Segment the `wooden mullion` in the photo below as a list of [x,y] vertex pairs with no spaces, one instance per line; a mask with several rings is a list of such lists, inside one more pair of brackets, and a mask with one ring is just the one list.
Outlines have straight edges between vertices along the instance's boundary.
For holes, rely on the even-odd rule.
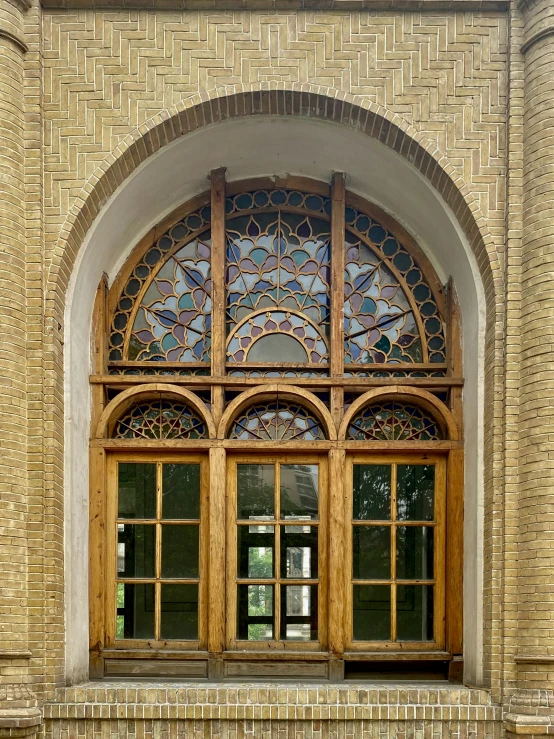
[[[108,354],[107,339],[109,331],[108,320],[108,278],[104,272],[97,289],[93,311],[92,350],[92,363],[93,373],[97,375],[107,375],[107,360]],[[101,385],[93,384],[91,390],[91,401],[92,405],[91,414],[91,437],[95,436],[97,425],[106,404],[106,388]]]
[[280,555],[281,549],[281,509],[280,505],[281,501],[281,465],[278,461],[274,466],[275,472],[275,517],[274,554],[275,559],[274,566],[275,583],[273,596],[274,600],[274,630],[273,639],[281,641],[281,583],[280,583],[282,575],[281,570],[281,559]]
[[[341,172],[335,172],[332,179],[331,194],[331,304],[330,327],[330,373],[332,378],[342,378],[344,373],[344,328],[343,324],[344,306],[344,274],[345,252],[345,175]],[[344,394],[342,386],[333,386],[331,392],[331,413],[337,429],[343,414]]]
[[391,519],[392,523],[391,530],[391,579],[392,583],[391,588],[391,641],[396,641],[397,637],[397,610],[396,606],[397,602],[396,567],[396,535],[397,527],[396,523],[397,519],[397,463],[391,464]]
[[[226,185],[225,176],[226,168],[222,167],[214,170],[210,173],[211,191],[211,235],[212,239],[211,262],[212,284],[212,327],[211,362],[212,376],[222,378],[225,374],[225,358],[226,354],[225,329],[225,265],[226,243],[226,217],[225,213]],[[217,427],[223,411],[224,403],[224,392],[222,386],[214,385],[212,391],[212,412]]]
[[334,449],[329,452],[329,567],[328,579],[329,597],[328,640],[330,653],[340,658],[344,652],[345,634],[344,614],[345,592],[346,584],[344,574],[345,569],[348,571],[348,564],[345,568],[344,555],[346,546],[345,535],[345,450]]
[[208,602],[209,606],[208,645],[208,651],[212,654],[219,654],[223,651],[225,643],[225,584],[226,564],[225,557],[226,523],[225,519],[226,509],[226,455],[224,449],[215,447],[210,450],[210,469],[209,473],[210,485],[209,518],[209,583]]

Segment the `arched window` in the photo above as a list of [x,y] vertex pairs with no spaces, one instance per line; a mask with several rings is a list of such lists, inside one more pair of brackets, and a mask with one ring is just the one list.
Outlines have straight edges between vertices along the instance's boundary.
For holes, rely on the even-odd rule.
[[344,189],[344,177],[335,174],[332,186],[295,177],[227,184],[222,169],[211,173],[211,191],[178,209],[138,244],[109,289],[101,283],[96,301],[91,456],[91,548],[99,555],[91,560],[91,674],[96,677],[133,674],[220,678],[278,676],[335,679],[372,673],[398,653],[407,671],[424,661],[440,672],[461,652],[461,553],[462,450],[460,436],[462,381],[456,299],[452,284],[442,286],[422,250],[392,218]]

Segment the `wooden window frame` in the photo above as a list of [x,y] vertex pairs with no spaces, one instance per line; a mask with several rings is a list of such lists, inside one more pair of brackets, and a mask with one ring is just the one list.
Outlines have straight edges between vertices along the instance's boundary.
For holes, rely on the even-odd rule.
[[[198,676],[225,677],[227,662],[246,663],[231,674],[246,675],[254,661],[289,661],[328,664],[313,675],[340,680],[345,661],[404,659],[449,660],[462,654],[463,478],[462,401],[463,384],[459,312],[452,280],[443,289],[427,259],[409,234],[381,210],[346,190],[344,174],[336,172],[330,184],[299,177],[263,178],[227,184],[223,167],[210,174],[211,189],[173,212],[142,239],[124,265],[110,290],[104,277],[99,286],[94,309],[91,440],[90,449],[90,676],[102,678],[111,659],[143,660],[206,660],[207,669]],[[331,264],[330,359],[327,375],[304,378],[232,377],[226,362],[225,309],[225,196],[256,189],[300,189],[331,198]],[[351,586],[345,573],[344,556],[350,545],[349,484],[347,470],[353,458],[409,458],[423,453],[440,457],[445,467],[444,548],[449,573],[444,578],[444,634],[431,649],[428,644],[397,647],[352,643],[350,616],[344,612]],[[325,470],[326,487],[325,554],[328,574],[324,598],[320,587],[320,643],[272,643],[270,650],[237,642],[233,632],[235,616],[230,617],[229,593],[233,556],[232,500],[234,496],[231,469],[238,459],[280,460],[288,457],[300,462],[316,458]],[[114,639],[112,604],[106,575],[114,545],[107,539],[106,528],[113,513],[113,466],[116,459],[151,461],[205,459],[202,476],[209,494],[203,496],[203,557],[202,612],[199,616],[200,640],[192,649],[190,642],[166,645]],[[146,366],[141,362],[108,363],[107,336],[120,291],[139,260],[171,224],[205,204],[211,204],[213,304],[211,372],[207,375],[124,375],[119,364],[134,370]],[[373,370],[442,369],[444,376],[407,377],[345,376],[343,335],[345,206],[354,206],[382,223],[413,254],[432,289],[446,326],[447,358],[445,365],[371,365]],[[445,430],[445,439],[436,442],[350,441],[345,439],[349,410],[344,408],[345,393],[356,393],[364,403],[396,394],[434,414]],[[117,397],[123,399],[125,407],[151,390],[189,401],[205,419],[209,438],[194,440],[141,440],[109,438],[116,418]],[[328,437],[326,441],[254,442],[225,438],[231,418],[249,403],[277,393],[305,400],[311,410],[323,420]],[[163,363],[164,370],[185,369],[181,363]],[[327,393],[327,404],[316,394]],[[437,400],[436,393],[442,393],[444,402]]]

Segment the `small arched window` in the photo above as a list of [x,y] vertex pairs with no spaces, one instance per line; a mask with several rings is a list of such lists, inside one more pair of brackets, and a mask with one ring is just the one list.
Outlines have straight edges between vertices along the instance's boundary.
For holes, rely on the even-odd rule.
[[[153,674],[168,656],[160,672],[186,677],[279,676],[326,679],[362,673],[370,662],[402,656],[402,663],[445,663],[462,651],[459,607],[461,526],[446,527],[461,511],[461,370],[457,310],[453,286],[441,284],[423,251],[390,216],[344,189],[344,177],[335,175],[331,186],[294,177],[227,184],[222,170],[211,173],[211,190],[175,212],[141,241],[109,288],[99,287],[96,314],[93,438],[91,444],[92,505],[91,546],[100,555],[92,560],[92,675]],[[292,655],[284,668],[276,655]]]

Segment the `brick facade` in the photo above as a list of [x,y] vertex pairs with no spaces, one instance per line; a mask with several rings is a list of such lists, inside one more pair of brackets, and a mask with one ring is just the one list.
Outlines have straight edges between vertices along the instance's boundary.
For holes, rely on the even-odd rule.
[[[123,0],[101,3],[0,0],[0,327],[0,485],[0,736],[23,736],[39,730],[49,737],[116,734],[229,737],[323,737],[500,736],[503,731],[534,736],[550,733],[554,723],[553,524],[552,333],[554,323],[552,282],[554,171],[554,3],[550,0],[424,0],[302,3],[204,2],[183,6],[176,0],[127,7]],[[153,153],[191,131],[225,119],[271,114],[335,121],[377,140],[412,164],[450,207],[474,254],[486,299],[484,481],[483,689],[451,688],[430,689],[227,686],[221,689],[119,685],[64,688],[64,325],[66,291],[86,234],[108,200]]]

